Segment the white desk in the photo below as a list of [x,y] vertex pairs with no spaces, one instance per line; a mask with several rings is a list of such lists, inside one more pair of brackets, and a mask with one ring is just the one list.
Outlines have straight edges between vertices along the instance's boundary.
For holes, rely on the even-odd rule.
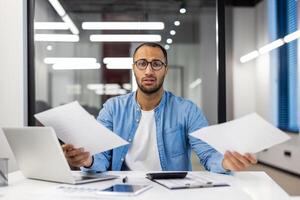
[[[128,176],[128,183],[132,183],[149,184],[153,186],[152,188],[137,196],[133,197],[128,197],[94,196],[95,197],[87,196],[71,196],[69,195],[59,196],[52,193],[58,189],[54,189],[61,184],[42,181],[32,180],[24,178],[24,177],[20,171],[9,174],[9,187],[0,187],[0,200],[33,200],[37,199],[42,200],[47,199],[56,199],[54,200],[64,199],[122,199],[126,200],[130,198],[134,200],[142,199],[145,200],[190,200],[197,199],[214,200],[218,199],[227,200],[281,200],[290,199],[289,195],[282,189],[264,172],[238,172],[233,176],[217,175],[220,176],[224,176],[224,180],[232,186],[228,187],[208,188],[175,190],[170,190],[153,182],[152,182],[145,178],[145,172],[110,172],[108,173],[120,175],[120,179],[79,185],[82,187],[91,187],[104,188],[114,183],[120,183],[122,178],[126,175]],[[206,173],[204,172],[191,172],[194,173]]]

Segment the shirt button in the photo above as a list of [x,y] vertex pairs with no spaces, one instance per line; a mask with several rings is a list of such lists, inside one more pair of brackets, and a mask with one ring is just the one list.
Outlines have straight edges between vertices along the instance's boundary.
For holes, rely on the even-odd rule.
[[124,160],[124,158],[121,158],[122,163]]
[[136,122],[139,122],[139,119],[136,119]]
[[130,138],[127,140],[130,142],[133,140]]

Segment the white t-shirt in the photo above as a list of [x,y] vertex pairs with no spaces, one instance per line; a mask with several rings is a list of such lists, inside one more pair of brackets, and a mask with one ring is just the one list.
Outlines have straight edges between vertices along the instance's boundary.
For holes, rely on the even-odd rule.
[[156,134],[156,128],[154,110],[150,111],[142,111],[142,115],[132,143],[125,158],[125,162],[127,166],[130,170],[151,171],[161,171],[160,161],[158,152]]

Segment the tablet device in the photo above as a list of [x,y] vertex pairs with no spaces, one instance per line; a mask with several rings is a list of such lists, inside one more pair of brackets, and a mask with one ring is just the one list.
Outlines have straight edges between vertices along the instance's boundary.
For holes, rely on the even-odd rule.
[[183,171],[177,172],[172,171],[170,172],[162,172],[148,173],[146,174],[147,178],[151,180],[156,179],[174,179],[185,178],[187,174],[187,172],[181,172]]
[[134,196],[139,194],[151,188],[151,186],[149,185],[140,185],[122,184],[116,184],[97,192],[97,194],[112,195],[130,196]]

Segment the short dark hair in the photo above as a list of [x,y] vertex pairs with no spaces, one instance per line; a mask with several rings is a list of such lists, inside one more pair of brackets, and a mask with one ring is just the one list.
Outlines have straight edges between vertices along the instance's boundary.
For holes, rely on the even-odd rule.
[[153,47],[160,48],[163,53],[165,59],[165,63],[166,65],[168,64],[167,53],[166,49],[159,44],[158,43],[150,42],[145,42],[147,43],[143,43],[138,46],[135,50],[133,54],[133,60],[135,56],[135,55],[138,50],[139,49],[144,46]]

